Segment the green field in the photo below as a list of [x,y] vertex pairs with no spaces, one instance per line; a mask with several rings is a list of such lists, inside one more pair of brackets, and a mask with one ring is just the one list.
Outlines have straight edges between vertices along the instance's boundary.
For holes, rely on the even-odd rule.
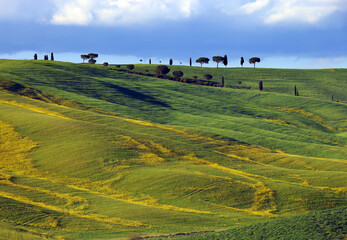
[[[0,238],[27,239],[110,239],[137,236],[170,234],[179,232],[216,231],[251,225],[261,229],[258,224],[270,224],[283,218],[326,209],[345,209],[347,201],[347,69],[301,70],[271,69],[219,69],[177,66],[170,66],[171,71],[182,70],[187,78],[201,77],[207,72],[214,76],[213,81],[219,82],[223,74],[226,86],[237,88],[207,87],[117,71],[116,67],[58,62],[0,60]],[[155,65],[135,65],[134,72],[153,73]],[[260,92],[257,88],[260,79],[264,84],[264,91]],[[299,89],[300,97],[293,95],[294,84]],[[332,94],[337,101],[330,101]]]

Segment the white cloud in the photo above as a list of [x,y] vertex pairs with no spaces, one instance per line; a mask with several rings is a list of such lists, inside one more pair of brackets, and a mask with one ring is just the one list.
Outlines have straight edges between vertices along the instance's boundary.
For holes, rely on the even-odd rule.
[[251,2],[247,3],[244,5],[240,7],[240,10],[247,14],[251,14],[257,11],[264,9],[270,2],[270,0],[256,0],[255,2]]
[[281,22],[301,22],[311,24],[313,24],[341,9],[343,9],[342,5],[343,1],[335,0],[307,0],[303,1],[297,0],[283,1],[285,0],[279,0],[277,4],[275,4],[273,8],[269,10],[264,22],[270,24]]
[[71,0],[67,1],[55,0],[55,4],[57,9],[51,20],[52,24],[79,25],[97,24],[108,25],[146,23],[152,20],[164,19],[173,20],[190,17],[196,8],[199,0],[100,0]]
[[226,0],[219,0],[220,2],[218,6],[224,13],[231,15],[239,14],[244,14],[248,15],[255,14],[266,24],[289,23],[297,23],[314,24],[339,11],[347,11],[347,0],[253,0],[245,3],[237,0],[232,5]]

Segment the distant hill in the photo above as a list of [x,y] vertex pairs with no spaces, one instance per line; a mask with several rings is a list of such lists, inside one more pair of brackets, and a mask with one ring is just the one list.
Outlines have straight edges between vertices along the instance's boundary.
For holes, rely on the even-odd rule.
[[[201,77],[206,73],[213,75],[213,82],[224,74],[226,85],[236,88],[209,87],[145,76],[144,73],[153,73],[154,65],[136,65],[133,71],[141,74],[117,71],[115,66],[108,66],[45,61],[24,61],[0,60],[0,237],[19,239],[106,239],[185,232],[219,230],[252,225],[255,230],[289,217],[322,210],[346,206],[347,200],[347,124],[346,83],[347,70],[220,69],[191,68],[182,66],[169,66],[172,70],[182,70],[187,78]],[[301,96],[293,96],[293,84],[298,87]],[[264,91],[260,92],[257,88],[260,78],[264,83]],[[237,231],[240,236],[249,236],[241,229]],[[340,102],[330,101],[332,93]],[[247,91],[243,85],[252,87]],[[342,214],[336,210],[339,219]],[[314,85],[314,80],[322,86]],[[274,228],[272,237],[277,234]],[[239,88],[237,80],[242,81]],[[323,228],[331,226],[328,222]]]

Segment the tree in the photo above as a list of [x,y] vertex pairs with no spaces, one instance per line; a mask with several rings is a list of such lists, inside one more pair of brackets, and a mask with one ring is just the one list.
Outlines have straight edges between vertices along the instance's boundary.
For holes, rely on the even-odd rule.
[[204,79],[208,81],[212,79],[213,77],[213,76],[209,74],[205,74],[204,77]]
[[224,76],[222,76],[222,82],[221,87],[224,87]]
[[48,57],[48,55],[44,55],[44,60],[49,60]]
[[34,60],[37,60],[38,58],[37,54],[35,52],[34,56]]
[[242,84],[242,81],[239,81],[237,82],[239,86],[238,86],[240,89],[240,85]]
[[223,59],[223,63],[225,67],[226,68],[228,64],[228,59],[226,54]]
[[295,96],[299,96],[299,93],[295,84],[294,88],[294,92]]
[[149,59],[149,64],[151,64],[151,59]]
[[259,83],[259,90],[262,91],[263,89],[263,82],[261,80]]
[[132,64],[130,64],[126,66],[129,70],[133,70],[134,69],[134,65]]
[[98,56],[98,54],[94,53],[89,53],[88,55],[90,58],[89,63],[91,64],[95,64],[96,62],[97,61],[93,58],[97,58]]
[[52,51],[51,56],[51,61],[54,61],[54,56]]
[[173,64],[173,60],[171,58],[169,61],[169,65],[172,65]]
[[254,64],[254,69],[255,67],[255,63],[259,63],[261,60],[261,59],[257,57],[253,57],[249,59],[249,63],[252,64]]
[[159,65],[159,67],[158,65],[154,71],[157,76],[164,75],[165,75],[170,72],[170,70],[167,66],[163,65]]
[[202,68],[202,64],[208,64],[210,59],[205,57],[201,57],[195,61],[197,62],[195,63],[200,63],[201,65]]
[[244,59],[245,58],[241,57],[240,63],[243,69],[244,60]]
[[185,74],[181,71],[174,71],[173,74],[175,77],[176,78],[180,78]]
[[81,55],[82,60],[83,58],[83,64],[85,61],[86,60],[90,59],[90,56],[88,55],[82,54],[84,55]]
[[103,66],[107,67],[108,66],[108,62],[104,62],[103,65]]
[[142,63],[143,61],[143,59],[138,60]]
[[221,56],[214,56],[213,59],[213,61],[217,63],[217,67],[218,69],[218,64],[224,60],[225,59]]
[[190,68],[192,65],[192,58],[190,56]]

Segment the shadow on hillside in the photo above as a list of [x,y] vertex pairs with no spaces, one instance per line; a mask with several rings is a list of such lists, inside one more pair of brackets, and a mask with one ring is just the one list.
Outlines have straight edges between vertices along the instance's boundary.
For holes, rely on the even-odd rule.
[[169,107],[171,106],[166,103],[161,101],[149,95],[144,94],[133,90],[109,83],[104,83],[104,86],[108,88],[111,88],[126,96],[134,99],[143,101],[147,102],[151,104],[157,105],[163,107]]

